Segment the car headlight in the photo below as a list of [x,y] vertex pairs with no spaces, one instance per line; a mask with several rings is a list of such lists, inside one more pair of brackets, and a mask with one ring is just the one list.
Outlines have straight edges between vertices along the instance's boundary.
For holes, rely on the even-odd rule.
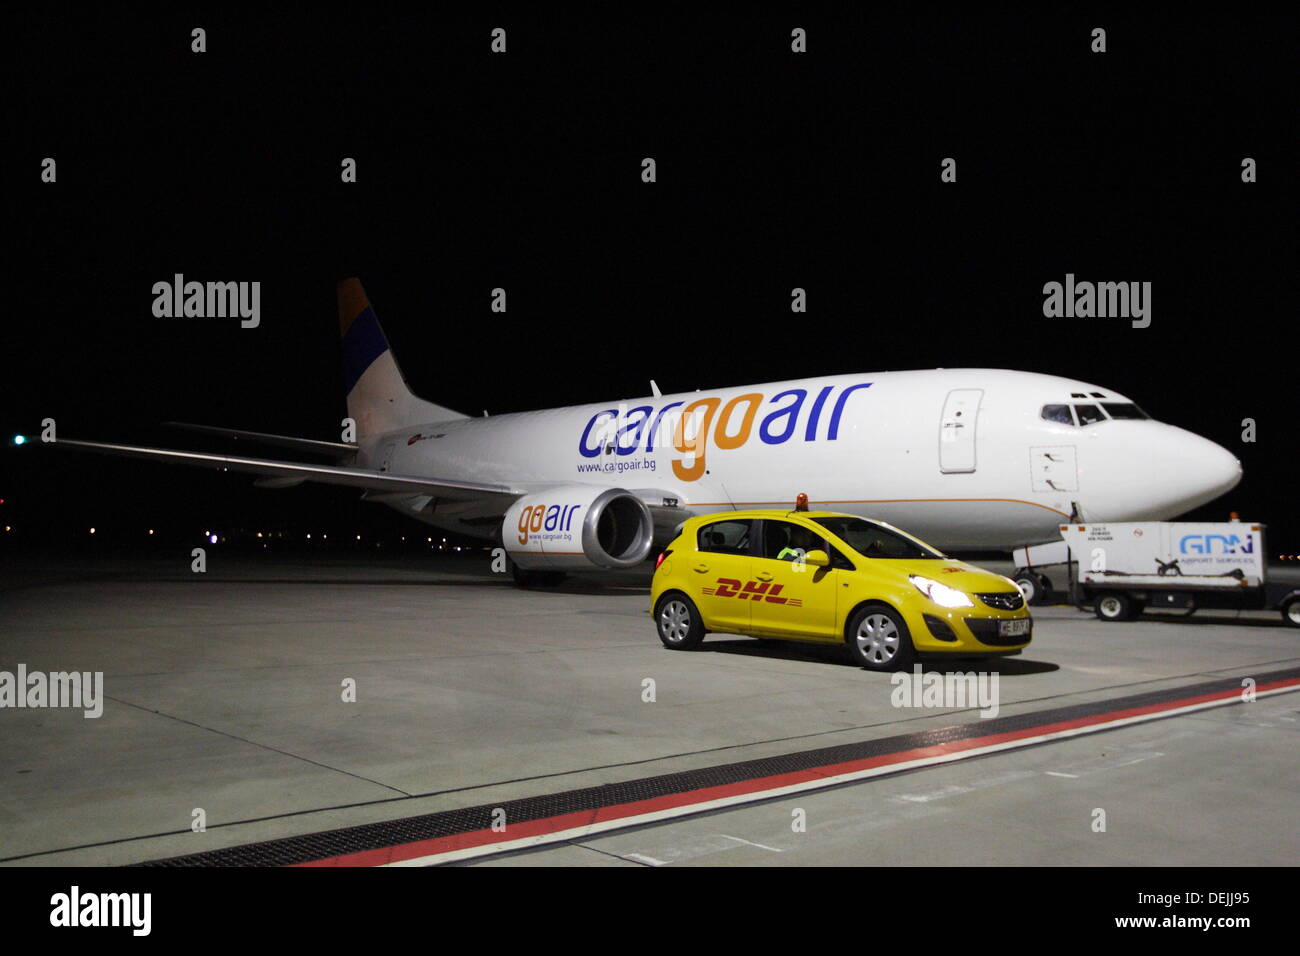
[[920,592],[937,605],[950,608],[973,607],[974,603],[966,593],[928,578],[918,575],[910,575],[909,580]]

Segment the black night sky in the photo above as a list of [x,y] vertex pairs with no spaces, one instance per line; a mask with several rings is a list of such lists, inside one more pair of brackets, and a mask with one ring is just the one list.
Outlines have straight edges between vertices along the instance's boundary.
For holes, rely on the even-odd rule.
[[[865,4],[711,14],[658,3],[634,14],[617,6],[567,10],[489,5],[474,13],[346,18],[305,9],[234,16],[211,8],[27,14],[10,24],[4,149],[8,290],[0,418],[6,437],[56,418],[60,436],[213,448],[158,425],[175,419],[336,440],[343,409],[334,291],[338,277],[360,275],[412,387],[425,398],[477,415],[643,395],[654,377],[665,392],[858,371],[968,365],[1066,374],[1129,394],[1154,416],[1223,443],[1244,461],[1245,482],[1202,514],[1222,519],[1231,508],[1271,526],[1271,551],[1300,547],[1293,488],[1297,233],[1296,19],[1261,15],[919,12]],[[99,527],[130,536],[146,525],[185,535],[199,525],[416,531],[348,489],[254,490],[248,478],[31,448],[0,450],[0,514],[32,543]],[[262,326],[244,331],[236,321],[155,319],[151,285],[180,271],[188,278],[262,282]],[[1041,286],[1068,273],[1090,280],[1152,281],[1153,325],[1139,331],[1123,320],[1043,318]],[[808,289],[809,313],[790,314],[792,287]],[[509,313],[489,312],[490,290],[507,289]],[[958,182],[940,183],[940,159],[957,158]],[[358,183],[340,183],[341,158],[357,159]],[[507,54],[489,52],[491,29],[507,29]],[[208,53],[190,53],[192,27],[206,28]],[[808,53],[789,51],[794,26],[808,30]],[[1093,27],[1107,28],[1107,53],[1089,52]],[[57,184],[40,182],[41,160],[57,159]],[[658,183],[640,181],[644,156],[658,161]],[[1256,159],[1259,182],[1241,183],[1241,160]],[[1257,420],[1258,442],[1242,443],[1242,419]]]

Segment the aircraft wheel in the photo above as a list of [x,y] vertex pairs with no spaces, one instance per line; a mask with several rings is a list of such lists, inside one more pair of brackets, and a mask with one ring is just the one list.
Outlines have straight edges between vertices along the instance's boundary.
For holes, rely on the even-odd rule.
[[512,575],[517,586],[524,589],[530,589],[548,587],[553,587],[563,582],[566,576],[564,572],[524,569],[512,563]]

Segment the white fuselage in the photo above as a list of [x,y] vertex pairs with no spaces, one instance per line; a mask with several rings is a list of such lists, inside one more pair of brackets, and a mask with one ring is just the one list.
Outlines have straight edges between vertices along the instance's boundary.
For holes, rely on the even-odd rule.
[[[835,376],[432,423],[368,437],[361,444],[359,464],[388,472],[507,485],[523,491],[573,483],[638,491],[651,504],[668,497],[695,514],[740,508],[792,506],[797,494],[806,493],[813,508],[842,511],[888,521],[941,548],[1003,550],[1057,539],[1059,525],[1070,520],[1128,521],[1173,518],[1230,490],[1240,478],[1240,464],[1230,452],[1190,432],[1155,420],[1109,419],[1085,425],[1046,420],[1044,406],[1100,406],[1131,401],[1106,388],[1043,374],[991,369],[939,369]],[[438,527],[490,537],[498,531],[490,522],[467,522],[454,509],[422,513],[391,499],[390,504]],[[674,428],[674,413],[686,417]]]

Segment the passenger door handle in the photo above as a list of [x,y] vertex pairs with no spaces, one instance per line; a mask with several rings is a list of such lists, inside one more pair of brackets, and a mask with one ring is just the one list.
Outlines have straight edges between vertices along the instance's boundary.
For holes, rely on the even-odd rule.
[[767,582],[772,580],[773,575],[769,572],[763,571],[755,573],[755,577],[759,580]]
[[702,563],[697,563],[694,567],[694,571],[701,573],[706,573],[709,569],[709,565]]

